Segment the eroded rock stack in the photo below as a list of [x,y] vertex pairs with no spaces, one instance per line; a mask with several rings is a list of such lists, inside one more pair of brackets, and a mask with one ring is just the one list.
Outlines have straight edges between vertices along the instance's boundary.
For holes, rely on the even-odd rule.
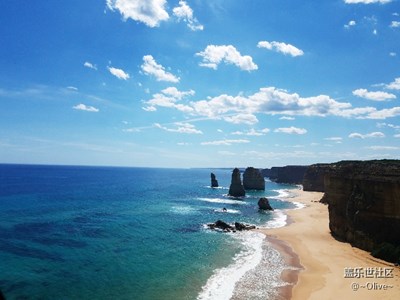
[[259,199],[258,203],[259,209],[264,210],[273,210],[273,209],[270,204],[268,199],[265,197],[263,197]]
[[228,195],[234,197],[241,197],[245,196],[245,190],[242,184],[240,172],[241,171],[237,168],[235,168],[232,173],[231,183],[230,186]]
[[258,169],[251,167],[247,167],[243,175],[243,185],[245,190],[265,190],[265,181],[263,176],[259,169]]
[[216,187],[220,186],[218,184],[218,182],[214,173],[211,173],[211,187]]

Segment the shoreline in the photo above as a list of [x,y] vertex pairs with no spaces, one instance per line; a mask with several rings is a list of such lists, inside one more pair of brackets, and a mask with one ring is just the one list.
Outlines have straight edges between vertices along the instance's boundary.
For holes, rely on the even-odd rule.
[[[353,247],[349,243],[341,242],[331,236],[329,226],[328,206],[318,202],[324,194],[319,192],[305,192],[301,190],[294,190],[294,197],[285,199],[287,201],[298,202],[305,205],[303,209],[287,210],[288,222],[284,227],[269,229],[259,229],[258,231],[265,234],[272,247],[281,253],[289,268],[282,272],[281,278],[289,284],[279,290],[279,299],[377,299],[400,299],[400,268],[390,263],[373,257],[366,251]],[[393,277],[379,278],[375,276],[365,276],[365,270],[371,270],[375,271],[382,270],[392,273]],[[353,270],[355,269],[361,270],[361,276],[345,276],[345,270]]]

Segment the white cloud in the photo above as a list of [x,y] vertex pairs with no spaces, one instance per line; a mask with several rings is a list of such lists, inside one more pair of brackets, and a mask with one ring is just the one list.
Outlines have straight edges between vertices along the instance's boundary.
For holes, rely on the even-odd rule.
[[376,107],[354,107],[349,103],[343,102],[339,102],[326,95],[321,95],[303,98],[296,93],[292,93],[273,87],[260,88],[258,92],[246,97],[242,95],[234,96],[224,94],[214,97],[210,97],[205,100],[200,100],[183,103],[177,103],[178,99],[166,94],[161,93],[153,95],[153,99],[143,102],[154,111],[157,106],[170,107],[194,116],[201,116],[209,119],[224,120],[228,122],[243,123],[251,125],[258,122],[256,114],[295,116],[337,116],[346,118],[369,119],[384,119],[400,115],[400,107],[396,107],[378,110]]
[[343,1],[347,4],[371,4],[375,3],[384,4],[389,3],[393,0],[345,0]]
[[291,126],[292,127],[282,128],[278,128],[274,130],[274,132],[279,133],[296,134],[302,135],[307,133],[307,130],[302,128],[299,128]]
[[371,132],[373,133],[365,134],[356,133],[352,133],[347,137],[352,138],[358,138],[362,139],[369,138],[381,138],[385,137],[385,134],[381,132]]
[[177,128],[168,128],[158,123],[155,123],[154,126],[158,128],[162,129],[169,132],[183,133],[190,134],[203,134],[203,132],[199,130],[197,130],[193,124],[180,122],[177,122],[173,124],[177,126]]
[[273,50],[280,53],[287,55],[290,55],[294,57],[304,55],[304,52],[296,47],[292,45],[281,42],[271,41],[273,42],[264,41],[260,41],[257,46],[257,47],[261,48],[265,48],[269,50]]
[[365,149],[376,150],[374,151],[390,150],[398,150],[400,149],[399,147],[389,146],[367,146],[369,147],[365,147]]
[[233,116],[229,116],[223,117],[224,120],[230,123],[237,124],[243,124],[252,125],[258,123],[258,119],[252,114],[240,114],[240,113],[238,114]]
[[173,75],[173,74],[166,72],[164,67],[156,62],[152,55],[147,55],[143,57],[143,59],[144,63],[142,64],[141,68],[146,75],[151,75],[155,77],[157,81],[163,81],[177,83],[179,82],[180,78]]
[[177,20],[182,20],[187,23],[188,27],[193,31],[202,30],[204,29],[204,26],[199,23],[197,19],[193,16],[193,11],[188,5],[185,1],[179,1],[179,6],[174,8],[173,11],[174,15],[179,19]]
[[325,138],[325,140],[334,142],[339,143],[341,143],[343,139],[342,137],[328,137],[330,138]]
[[78,110],[86,111],[91,112],[99,112],[99,109],[96,108],[92,106],[88,106],[84,104],[79,104],[74,106],[71,108]]
[[157,111],[157,106],[164,107],[174,108],[181,111],[189,113],[193,112],[193,108],[187,105],[176,103],[179,101],[188,96],[191,96],[195,94],[195,91],[191,90],[187,91],[180,91],[174,87],[169,87],[158,93],[154,94],[152,99],[143,102],[147,106],[142,108],[146,111]]
[[259,69],[258,67],[253,61],[251,56],[246,55],[242,56],[238,50],[234,46],[230,45],[223,45],[219,46],[215,45],[208,45],[205,50],[195,54],[198,56],[200,56],[204,59],[200,66],[211,68],[215,70],[217,69],[219,64],[223,62],[227,64],[234,64],[242,70],[250,71]]
[[394,90],[400,90],[400,77],[396,78],[395,79],[392,83],[391,83],[387,85],[386,84],[386,88]]
[[284,116],[279,118],[281,120],[295,120],[295,118],[293,117]]
[[73,91],[78,91],[78,88],[77,88],[73,86],[68,86],[67,89]]
[[85,67],[90,68],[96,70],[97,70],[97,66],[92,64],[93,63],[87,62],[85,62],[84,65]]
[[395,134],[394,137],[396,138],[400,138],[400,134]]
[[167,2],[166,0],[107,0],[107,5],[109,9],[113,11],[118,10],[122,15],[124,20],[131,19],[145,24],[150,27],[158,27],[161,21],[165,21],[169,19],[169,16],[167,12],[164,8]]
[[394,57],[398,54],[395,52],[391,52],[390,51],[389,56]]
[[346,29],[350,29],[348,28],[352,27],[356,25],[356,21],[352,20],[348,22],[349,23],[344,25],[344,26]]
[[121,69],[116,68],[112,67],[108,67],[109,72],[116,77],[123,80],[126,80],[130,78],[129,74],[124,71]]
[[394,99],[396,99],[396,96],[393,94],[388,93],[383,91],[371,92],[365,89],[358,89],[356,90],[352,91],[353,95],[363,98],[375,101],[384,101]]
[[256,130],[253,128],[248,131],[242,132],[244,131],[238,131],[230,133],[233,135],[239,135],[256,136],[262,136],[270,132],[270,129],[266,128],[265,128],[261,130]]
[[185,97],[188,96],[193,96],[195,93],[196,92],[192,90],[186,91],[180,91],[175,87],[169,87],[163,90],[162,91],[163,94],[171,96],[174,98],[180,100]]
[[221,146],[219,145],[229,146],[233,144],[249,143],[251,141],[243,139],[234,140],[230,139],[227,139],[223,140],[214,141],[206,142],[202,142],[201,145],[206,145]]
[[395,28],[396,28],[400,27],[400,22],[398,21],[392,21],[390,27]]

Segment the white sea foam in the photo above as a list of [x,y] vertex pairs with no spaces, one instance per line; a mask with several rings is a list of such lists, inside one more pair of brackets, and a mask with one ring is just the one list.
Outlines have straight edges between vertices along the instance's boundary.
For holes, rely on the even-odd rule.
[[197,298],[199,300],[221,300],[230,299],[233,295],[236,283],[249,271],[255,268],[260,262],[263,256],[262,246],[265,238],[264,234],[253,232],[245,232],[241,233],[237,233],[231,236],[239,239],[243,244],[244,249],[233,258],[233,262],[226,267],[215,270],[213,275],[210,277]]
[[240,214],[242,213],[238,210],[232,209],[225,209],[227,210],[219,209],[214,209],[214,212],[223,213],[239,214]]
[[285,189],[280,189],[276,190],[273,190],[273,191],[278,193],[278,195],[276,196],[272,196],[272,198],[283,199],[284,199],[288,198],[293,197],[291,192],[289,191],[291,190]]
[[207,188],[218,189],[228,190],[229,188],[230,187],[226,187],[222,186],[216,187],[206,186]]
[[198,212],[198,210],[190,206],[173,206],[170,211],[177,214],[187,215],[190,214],[194,214]]
[[243,205],[247,204],[246,202],[239,200],[228,199],[220,198],[197,198],[198,200],[208,202],[214,203],[229,204],[239,204]]
[[287,223],[287,215],[281,210],[274,210],[273,213],[274,218],[273,219],[268,221],[265,225],[259,227],[266,228],[277,228],[284,227]]
[[298,202],[291,202],[297,207],[294,209],[301,209],[306,207],[306,204],[305,204]]

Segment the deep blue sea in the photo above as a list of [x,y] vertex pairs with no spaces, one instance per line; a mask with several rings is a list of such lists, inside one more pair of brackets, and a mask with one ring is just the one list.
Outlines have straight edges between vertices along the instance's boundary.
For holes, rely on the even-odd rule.
[[[262,227],[276,227],[285,225],[285,210],[296,208],[294,204],[283,200],[297,186],[281,185],[267,181],[265,191],[248,192],[246,198],[240,200],[227,197],[231,176],[231,170],[221,169],[174,169],[17,165],[0,165],[0,288],[7,299],[137,299],[141,300],[174,299],[273,299],[279,286],[285,285],[279,276],[285,266],[281,255],[270,246],[262,234],[254,232],[223,233],[209,230],[204,225],[219,219],[229,222],[246,222]],[[268,196],[275,212],[259,212],[256,201],[262,196]],[[210,188],[210,172],[215,173],[221,187],[214,189]],[[221,211],[224,206],[228,212]]]

